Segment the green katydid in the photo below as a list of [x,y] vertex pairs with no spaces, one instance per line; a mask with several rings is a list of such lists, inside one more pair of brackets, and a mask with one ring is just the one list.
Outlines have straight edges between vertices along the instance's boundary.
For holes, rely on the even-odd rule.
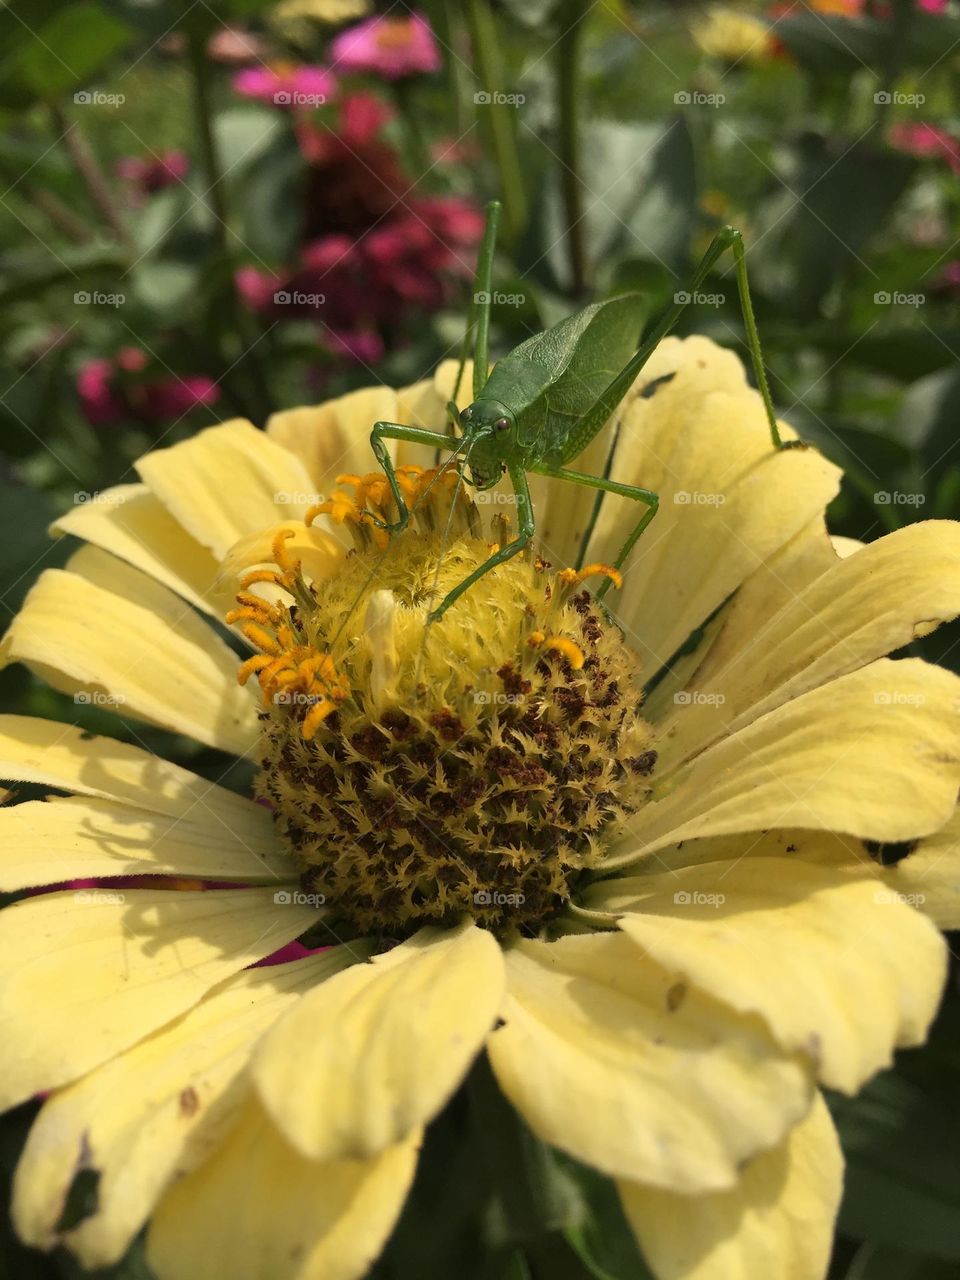
[[[756,380],[764,403],[774,448],[783,449],[799,442],[781,440],[771,399],[750,295],[741,233],[727,225],[714,237],[695,273],[688,293],[675,296],[675,302],[638,348],[642,316],[641,294],[627,294],[591,305],[517,347],[487,371],[492,268],[500,205],[492,201],[488,207],[457,383],[456,396],[474,328],[473,402],[459,413],[453,401],[448,410],[462,432],[461,436],[379,420],[371,432],[372,448],[386,476],[399,514],[393,523],[377,522],[392,535],[404,531],[411,516],[384,441],[391,439],[452,451],[462,480],[481,491],[492,487],[506,472],[515,492],[518,534],[454,588],[428,616],[432,623],[483,575],[522,551],[533,538],[537,526],[526,475],[531,472],[599,490],[639,501],[646,508],[613,563],[618,571],[658,509],[658,496],[651,490],[568,469],[567,464],[585,449],[617,409],[658,344],[667,335],[720,256],[729,248],[733,253],[741,307]],[[596,594],[601,599],[611,583],[607,580]]]

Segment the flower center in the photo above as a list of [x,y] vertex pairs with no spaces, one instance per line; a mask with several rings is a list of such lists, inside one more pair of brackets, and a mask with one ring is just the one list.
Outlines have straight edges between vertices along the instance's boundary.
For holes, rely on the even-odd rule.
[[[620,576],[601,565],[555,573],[541,559],[518,557],[484,574],[441,618],[429,625],[429,611],[509,537],[503,516],[494,517],[494,547],[483,535],[477,507],[461,497],[451,514],[452,486],[435,474],[407,467],[403,476],[416,516],[408,530],[389,539],[371,518],[391,515],[382,477],[341,477],[356,494],[336,493],[322,509],[351,528],[358,545],[331,578],[307,584],[286,552],[284,531],[273,543],[278,570],[249,573],[232,615],[261,652],[243,663],[241,681],[256,673],[263,693],[263,749],[255,788],[299,864],[304,889],[323,897],[329,918],[381,936],[401,936],[424,923],[449,923],[468,914],[497,932],[535,931],[561,911],[580,875],[597,866],[607,842],[644,800],[655,758],[626,647],[581,583],[592,575]],[[281,584],[296,603],[267,604],[249,592],[255,580]]]

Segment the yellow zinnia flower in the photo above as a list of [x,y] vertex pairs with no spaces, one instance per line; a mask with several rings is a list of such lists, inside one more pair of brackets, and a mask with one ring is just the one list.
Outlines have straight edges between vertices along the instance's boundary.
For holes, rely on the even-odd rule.
[[768,22],[746,11],[721,5],[714,5],[692,24],[691,32],[696,43],[705,54],[720,61],[736,64],[742,61],[753,63],[762,62],[770,56],[776,43]]
[[[411,1183],[423,1132],[485,1053],[501,1090],[538,1137],[616,1180],[626,1215],[658,1280],[818,1279],[825,1273],[841,1183],[841,1153],[818,1084],[850,1093],[928,1029],[944,981],[945,947],[935,925],[960,926],[960,874],[954,812],[960,774],[957,677],[920,660],[883,658],[960,611],[960,529],[949,521],[915,524],[868,546],[830,544],[822,517],[839,475],[815,450],[772,451],[762,405],[735,357],[702,338],[664,341],[619,413],[614,477],[660,491],[661,510],[627,568],[612,622],[588,593],[637,516],[628,504],[604,501],[582,572],[573,572],[594,493],[535,479],[541,554],[486,575],[425,634],[429,606],[504,534],[504,506],[452,502],[432,456],[410,450],[396,461],[418,504],[417,525],[388,545],[371,516],[387,501],[366,441],[377,417],[440,428],[454,372],[397,393],[382,386],[274,417],[265,432],[231,421],[140,460],[140,478],[70,512],[55,527],[87,542],[64,568],[44,572],[8,631],[2,652],[55,684],[257,764],[256,803],[130,745],[29,716],[0,717],[0,775],[73,795],[0,809],[0,890],[84,877],[161,875],[157,888],[31,896],[0,913],[1,1105],[48,1092],[18,1166],[12,1215],[22,1239],[46,1250],[64,1243],[89,1268],[115,1262],[150,1218],[146,1255],[160,1280],[347,1280],[364,1275],[390,1235]],[[97,1181],[92,1213],[64,1218],[67,1190],[81,1171]],[[306,933],[330,948],[270,967],[249,967]],[[241,659],[211,625],[226,614],[256,651]],[[613,423],[581,459],[585,470],[603,470]]]

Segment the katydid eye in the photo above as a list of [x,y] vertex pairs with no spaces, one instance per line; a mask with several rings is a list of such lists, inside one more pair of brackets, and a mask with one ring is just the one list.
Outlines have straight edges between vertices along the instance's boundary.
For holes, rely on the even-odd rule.
[[468,424],[473,420],[474,414],[472,407],[466,407],[460,414],[460,422],[463,424]]
[[509,429],[511,424],[509,419],[505,417],[500,417],[494,421],[494,428],[498,431],[504,431]]

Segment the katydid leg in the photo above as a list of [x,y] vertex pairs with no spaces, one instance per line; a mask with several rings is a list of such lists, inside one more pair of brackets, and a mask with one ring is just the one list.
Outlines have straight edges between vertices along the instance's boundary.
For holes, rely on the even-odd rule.
[[484,575],[521,552],[529,543],[535,531],[533,507],[525,473],[522,467],[508,467],[508,473],[513,487],[517,505],[518,536],[491,556],[447,594],[439,606],[430,613],[428,622],[432,623],[438,620],[459,597]]
[[387,478],[398,512],[398,520],[392,523],[382,522],[373,517],[374,522],[392,534],[404,531],[409,520],[410,513],[400,488],[394,466],[384,443],[385,438],[457,451],[463,443],[459,438],[428,430],[379,420],[374,425],[370,438],[373,451]]
[[[651,490],[564,468],[553,468],[545,466],[539,466],[533,469],[543,475],[622,496],[645,504],[647,509],[624,543],[613,565],[616,570],[621,569],[633,547],[657,512],[659,504],[659,496]],[[611,584],[608,578],[596,593],[596,598],[601,601]]]
[[750,294],[742,234],[728,225],[716,234],[697,268],[688,290],[669,308],[625,367],[608,385],[589,409],[585,412],[572,432],[561,461],[565,462],[577,456],[593,439],[616,409],[660,342],[668,335],[721,256],[729,249],[733,251],[738,289],[753,369],[764,405],[773,445],[778,449],[790,447],[800,442],[782,441],[772,401]]

